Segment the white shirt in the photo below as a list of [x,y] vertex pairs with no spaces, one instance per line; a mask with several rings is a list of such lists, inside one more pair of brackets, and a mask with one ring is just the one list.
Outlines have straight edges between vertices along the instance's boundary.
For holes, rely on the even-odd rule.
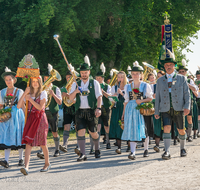
[[[80,109],[89,109],[90,107],[88,103],[88,97],[86,96],[80,96]],[[97,100],[99,96],[102,96],[102,93],[99,82],[95,80],[94,79],[94,82],[95,94]],[[89,83],[89,78],[88,81],[84,84],[82,80],[81,81],[81,87],[83,91],[87,91],[90,90],[90,86],[88,89]],[[72,85],[72,86],[71,90],[69,94],[71,94],[75,91],[77,87],[75,81]]]
[[[111,97],[111,87],[112,86],[108,85],[107,91],[107,95],[108,93]],[[100,105],[103,105],[103,98],[102,100],[102,104]],[[105,82],[102,83],[105,84]],[[111,100],[110,98],[109,100]]]
[[[152,98],[153,100],[153,93],[151,87],[147,82],[146,84],[146,97],[148,98]],[[129,103],[129,98],[128,85],[131,85],[131,84],[127,84],[127,86],[126,84],[124,88],[125,90],[125,95],[124,96],[126,104],[128,101]],[[141,88],[141,84],[145,82],[140,82],[140,85],[139,90]],[[132,84],[133,89],[134,87],[134,82],[132,82]]]
[[166,72],[167,79],[169,76],[170,75],[172,79],[175,74],[175,72],[174,72],[170,74],[167,74]]
[[[60,89],[57,87],[56,88],[56,95],[62,102],[62,97]],[[53,85],[52,82],[49,88],[52,89]]]
[[[199,89],[197,85],[196,85],[192,79],[190,79],[190,85],[196,89],[197,92]],[[186,80],[189,80],[187,78],[186,76]]]

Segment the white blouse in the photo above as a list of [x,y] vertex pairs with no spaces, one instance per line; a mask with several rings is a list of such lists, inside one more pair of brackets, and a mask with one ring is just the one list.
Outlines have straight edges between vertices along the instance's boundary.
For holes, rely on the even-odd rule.
[[[152,98],[153,100],[153,93],[151,87],[147,82],[146,85],[146,95],[144,95],[148,98]],[[129,103],[129,98],[128,85],[131,85],[131,84],[127,84],[127,86],[126,84],[124,88],[125,90],[125,95],[124,96],[126,104],[128,101]],[[140,86],[139,88],[141,91],[140,87],[141,89],[141,84],[145,82],[140,82]],[[134,87],[134,82],[132,82],[132,84],[133,89]]]

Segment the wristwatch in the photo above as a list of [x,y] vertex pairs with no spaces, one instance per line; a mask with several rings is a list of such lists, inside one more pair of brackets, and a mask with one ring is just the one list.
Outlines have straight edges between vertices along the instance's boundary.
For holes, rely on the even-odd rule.
[[101,110],[102,109],[97,107],[97,109]]

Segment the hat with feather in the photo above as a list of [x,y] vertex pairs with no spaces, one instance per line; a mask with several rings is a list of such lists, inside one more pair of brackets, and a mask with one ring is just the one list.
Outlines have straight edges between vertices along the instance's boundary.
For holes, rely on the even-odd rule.
[[97,72],[96,76],[98,76],[105,77],[106,68],[105,67],[103,61],[100,66],[100,71]]
[[198,65],[198,70],[196,71],[196,75],[200,75],[200,67]]
[[16,73],[11,71],[8,67],[5,67],[5,72],[0,76],[4,79],[5,76],[11,75],[15,77],[16,75]]
[[128,71],[127,78],[130,79],[132,78],[131,73],[131,68],[132,67],[128,66],[127,71]]
[[77,68],[77,71],[84,71],[91,70],[92,69],[89,58],[87,55],[84,57],[84,63],[81,64],[79,68]]
[[167,48],[168,54],[169,52],[170,57],[166,57],[164,60],[160,60],[160,62],[162,65],[163,67],[165,63],[174,63],[176,66],[177,62],[175,60],[175,56],[173,52],[172,52],[168,49]]
[[136,71],[143,72],[144,71],[143,67],[139,65],[138,61],[135,61],[133,64],[133,65],[132,69],[128,68],[129,70],[127,71]]
[[176,69],[177,71],[182,70],[188,71],[188,69],[186,67],[186,63],[185,59],[182,59],[181,63],[183,64],[178,65],[178,67]]
[[53,66],[52,65],[48,63],[47,69],[45,71],[43,75],[42,73],[42,77],[49,76],[53,68]]

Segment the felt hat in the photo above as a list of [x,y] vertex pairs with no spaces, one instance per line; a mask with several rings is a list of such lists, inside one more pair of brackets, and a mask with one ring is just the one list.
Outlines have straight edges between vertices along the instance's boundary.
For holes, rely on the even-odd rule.
[[0,76],[4,79],[5,76],[12,75],[15,77],[16,75],[16,73],[11,71],[8,67],[5,68],[5,72]]

